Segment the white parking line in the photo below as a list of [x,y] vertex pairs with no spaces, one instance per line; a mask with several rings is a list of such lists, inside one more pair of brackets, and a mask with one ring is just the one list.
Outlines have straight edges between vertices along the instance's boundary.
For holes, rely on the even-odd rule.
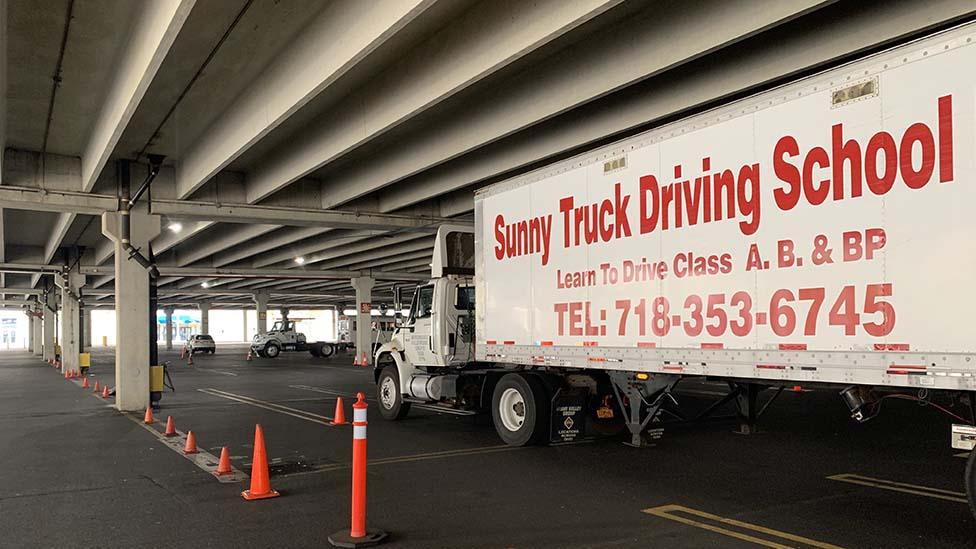
[[302,410],[285,406],[278,404],[228,392],[222,391],[213,388],[197,389],[197,390],[209,395],[235,401],[252,406],[287,415],[315,423],[331,427],[330,423],[333,418],[328,416],[316,414]]

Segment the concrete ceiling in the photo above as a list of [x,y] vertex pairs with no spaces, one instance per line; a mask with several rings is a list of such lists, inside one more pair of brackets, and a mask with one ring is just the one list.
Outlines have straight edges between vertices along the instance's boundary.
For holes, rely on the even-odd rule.
[[[972,0],[829,2],[814,0],[732,0],[633,2],[614,0],[372,0],[360,2],[303,0],[5,0],[6,87],[1,106],[6,126],[0,134],[5,151],[1,183],[115,196],[117,160],[147,161],[140,150],[167,155],[166,166],[153,185],[151,198],[313,210],[471,218],[473,190],[574,153],[586,144],[606,142],[708,107],[724,97],[744,95],[845,60],[854,52],[868,51],[973,17]],[[296,270],[355,269],[417,273],[429,270],[430,234],[381,228],[290,223],[287,217],[243,223],[171,216],[164,223],[182,222],[182,232],[164,231],[153,243],[160,266],[176,267]],[[4,261],[60,263],[64,247],[82,247],[84,264],[111,265],[112,249],[91,212],[32,211],[29,205],[7,204],[3,221]],[[348,288],[348,282],[170,276],[161,279],[161,288],[198,288],[204,282],[229,289]],[[61,81],[53,102],[46,157],[41,156],[62,40]],[[38,277],[9,273],[7,287],[39,284]],[[112,275],[91,277],[90,287],[111,288]]]

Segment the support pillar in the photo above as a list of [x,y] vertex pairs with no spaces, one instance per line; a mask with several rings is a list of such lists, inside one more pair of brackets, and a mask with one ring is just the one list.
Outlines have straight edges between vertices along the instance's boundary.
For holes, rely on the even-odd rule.
[[91,322],[92,316],[92,311],[90,307],[83,307],[82,318],[83,316],[82,329],[83,337],[82,335],[83,347],[82,352],[89,352],[92,346],[92,326]]
[[209,325],[209,318],[210,302],[199,302],[199,307],[201,318],[201,323],[200,334],[210,334]]
[[371,301],[371,290],[374,285],[374,280],[370,277],[358,277],[351,279],[351,284],[355,290],[356,296],[357,325],[356,330],[356,351],[357,359],[361,361],[365,355],[366,362],[364,366],[372,364],[372,346],[371,313],[372,306]]
[[242,310],[243,328],[242,336],[245,342],[249,340],[248,336],[247,309]]
[[35,356],[43,356],[43,340],[42,319],[40,315],[42,306],[44,305],[37,304],[33,310],[35,314],[31,316],[31,328],[33,344],[31,350]]
[[46,295],[41,297],[41,301],[43,309],[42,326],[42,355],[45,360],[54,360],[56,357],[55,347],[56,343],[56,335],[55,331],[57,304],[57,293],[53,288],[48,291]]
[[[116,408],[122,411],[142,412],[149,404],[150,390],[149,377],[150,355],[150,276],[147,270],[129,257],[129,252],[123,247],[122,232],[123,213],[107,212],[102,215],[102,233],[114,242],[116,329],[116,348],[115,352],[116,374]],[[159,216],[150,215],[143,209],[130,211],[130,245],[148,254],[149,241],[160,233],[161,224]]]
[[173,319],[174,307],[168,307],[164,309],[165,315],[165,348],[168,350],[172,350],[173,346]]
[[54,277],[57,286],[61,291],[61,300],[62,308],[60,321],[61,325],[61,351],[62,371],[73,371],[80,370],[79,355],[81,351],[80,308],[80,292],[85,283],[85,275],[79,273],[77,267],[71,271],[63,274],[59,274]]
[[34,330],[35,318],[31,315],[29,313],[27,317],[28,321],[28,351],[33,353],[34,349],[35,337]]
[[256,306],[257,313],[256,317],[256,326],[257,334],[262,335],[267,334],[267,308],[270,296],[267,292],[258,292],[254,294],[254,299]]

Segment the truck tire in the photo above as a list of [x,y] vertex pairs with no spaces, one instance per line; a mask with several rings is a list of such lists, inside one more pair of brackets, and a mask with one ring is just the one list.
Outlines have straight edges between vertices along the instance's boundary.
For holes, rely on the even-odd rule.
[[970,452],[967,464],[965,476],[965,486],[970,508],[975,519],[976,517],[976,448]]
[[546,436],[549,416],[549,401],[546,389],[541,381],[534,376],[515,373],[509,373],[502,377],[495,386],[492,397],[492,416],[496,431],[500,437],[507,445],[522,446],[538,443]]
[[329,358],[335,354],[335,346],[329,343],[326,343],[321,346],[320,351],[320,356],[323,358]]
[[384,419],[391,420],[400,420],[407,416],[412,404],[403,401],[403,397],[401,392],[398,371],[395,365],[389,365],[384,367],[377,379],[377,398],[381,415]]
[[279,355],[281,350],[279,344],[271,342],[267,344],[264,350],[264,355],[270,358],[275,358]]

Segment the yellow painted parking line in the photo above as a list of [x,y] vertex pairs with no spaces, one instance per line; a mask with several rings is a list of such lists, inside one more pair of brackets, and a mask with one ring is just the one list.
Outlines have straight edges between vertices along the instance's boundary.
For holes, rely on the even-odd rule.
[[874,478],[855,474],[840,474],[827,476],[827,479],[859,485],[917,495],[961,503],[968,503],[965,493],[887,480]]
[[197,389],[197,390],[206,394],[234,401],[301,419],[331,427],[330,422],[333,418],[282,405],[245,396],[218,390],[213,388]]
[[[776,549],[791,549],[795,547],[815,547],[823,549],[843,549],[838,546],[761,526],[723,517],[702,511],[678,505],[671,504],[642,510],[642,512],[662,518],[755,544]],[[763,538],[682,516],[682,514],[700,518],[775,538],[784,543]],[[784,544],[791,541],[792,545]]]

